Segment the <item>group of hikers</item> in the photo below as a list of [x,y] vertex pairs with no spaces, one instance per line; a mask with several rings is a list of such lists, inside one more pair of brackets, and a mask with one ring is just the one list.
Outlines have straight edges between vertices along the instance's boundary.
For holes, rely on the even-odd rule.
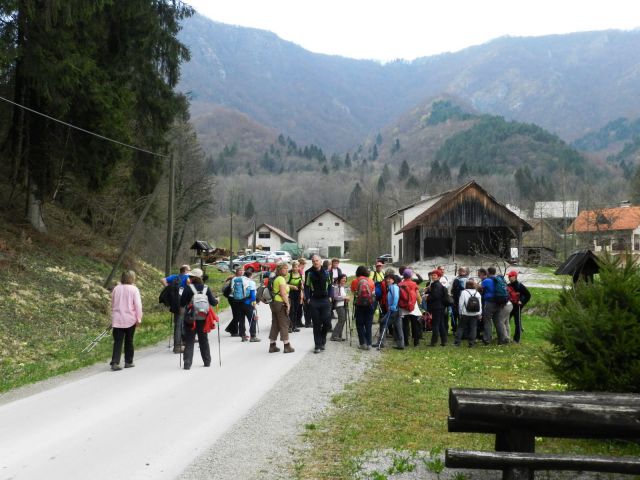
[[[222,293],[229,301],[233,317],[225,331],[244,342],[259,342],[256,303],[261,302],[269,303],[272,317],[268,353],[282,351],[277,345],[278,337],[283,344],[282,353],[295,352],[289,336],[303,328],[313,328],[314,354],[324,352],[329,332],[331,341],[344,341],[343,332],[352,315],[355,322],[359,349],[384,348],[386,338],[394,338],[396,350],[409,346],[411,337],[414,347],[419,345],[425,331],[432,331],[429,346],[447,345],[450,326],[454,337],[454,345],[460,346],[464,339],[472,348],[479,339],[486,345],[491,343],[495,327],[498,345],[520,341],[522,332],[521,309],[530,301],[531,293],[518,279],[518,273],[514,270],[507,272],[508,281],[492,267],[477,269],[477,277],[471,278],[469,267],[459,267],[455,278],[449,283],[442,266],[431,271],[427,281],[409,267],[383,269],[385,264],[377,262],[372,272],[365,266],[356,267],[355,277],[347,288],[347,275],[342,272],[339,259],[323,260],[315,254],[308,269],[304,258],[276,265],[275,272],[263,272],[257,282],[253,277],[254,273],[239,266],[223,285]],[[218,304],[218,300],[206,283],[207,277],[201,269],[183,265],[178,273],[161,279],[164,289],[160,299],[173,312],[173,327],[174,353],[184,354],[184,369],[191,369],[196,334],[204,366],[211,366],[211,356],[207,334],[214,326],[218,318],[212,308]],[[125,352],[125,368],[133,367],[133,335],[142,318],[140,294],[135,285],[135,272],[125,272],[112,294],[112,322],[114,342],[111,369],[120,371],[120,360],[123,343]],[[379,331],[374,345],[373,326],[376,312],[379,320]],[[512,339],[510,328],[511,317],[516,328]],[[350,336],[350,325],[345,332]]]

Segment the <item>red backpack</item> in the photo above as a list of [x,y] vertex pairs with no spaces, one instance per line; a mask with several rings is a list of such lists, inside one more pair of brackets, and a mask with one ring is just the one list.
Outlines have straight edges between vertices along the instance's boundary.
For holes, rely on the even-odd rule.
[[520,302],[520,293],[515,290],[511,285],[507,285],[507,291],[509,300],[514,306],[519,304]]
[[405,310],[410,311],[410,312],[414,310],[417,298],[417,294],[416,293],[417,289],[415,283],[412,281],[404,281],[399,284],[400,294],[399,298],[398,307]]
[[374,302],[374,298],[372,290],[368,278],[362,277],[358,282],[355,303],[358,306],[371,306]]

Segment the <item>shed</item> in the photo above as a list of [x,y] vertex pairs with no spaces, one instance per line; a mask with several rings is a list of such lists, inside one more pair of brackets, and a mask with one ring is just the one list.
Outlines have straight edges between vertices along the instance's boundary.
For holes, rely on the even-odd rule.
[[498,201],[476,182],[472,180],[462,186],[439,195],[438,200],[399,231],[403,236],[403,253],[402,258],[406,261],[417,261],[436,256],[451,256],[455,259],[456,254],[472,255],[479,254],[489,254],[509,258],[511,242],[515,241],[520,251],[523,232],[531,230],[533,226]]
[[[264,223],[256,227],[256,244],[264,251],[270,251],[281,250],[282,245],[287,242],[296,242],[293,238],[277,227]],[[254,248],[253,243],[254,230],[250,231],[243,236],[247,239],[247,243],[248,247],[255,250],[257,247]]]
[[581,278],[586,281],[593,281],[593,276],[599,272],[599,268],[597,256],[589,249],[574,252],[561,264],[555,272],[556,275],[572,275],[574,285]]
[[298,244],[305,249],[311,248],[316,249],[322,256],[337,257],[343,257],[348,256],[352,242],[359,238],[360,234],[345,218],[330,209],[326,209],[316,215],[297,230]]

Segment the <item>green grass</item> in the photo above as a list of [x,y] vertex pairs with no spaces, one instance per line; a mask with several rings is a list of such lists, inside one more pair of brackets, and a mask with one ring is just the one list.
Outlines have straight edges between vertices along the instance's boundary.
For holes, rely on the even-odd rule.
[[[399,351],[391,350],[384,351],[381,359],[361,382],[348,386],[344,392],[333,399],[334,408],[329,415],[317,424],[317,428],[305,431],[304,435],[311,446],[303,468],[298,473],[299,478],[351,478],[359,467],[357,459],[368,452],[386,449],[412,452],[451,448],[494,450],[494,439],[493,435],[451,433],[447,432],[448,392],[450,387],[468,387],[510,389],[560,390],[566,387],[557,382],[542,361],[542,352],[549,347],[543,337],[548,319],[535,315],[524,315],[525,330],[521,343],[505,346],[428,348],[424,346]],[[538,451],[574,453],[640,454],[640,446],[614,442],[580,441],[544,438],[537,443]],[[542,309],[557,298],[559,290],[535,288],[532,305]]]

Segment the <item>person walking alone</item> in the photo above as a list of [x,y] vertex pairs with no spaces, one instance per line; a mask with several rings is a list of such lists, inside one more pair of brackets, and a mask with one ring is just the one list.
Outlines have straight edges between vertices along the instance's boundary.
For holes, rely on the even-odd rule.
[[112,313],[111,317],[112,321],[112,333],[114,341],[111,363],[111,370],[116,371],[122,370],[120,363],[122,348],[124,341],[125,364],[125,368],[129,368],[134,367],[134,347],[133,342],[136,326],[140,324],[143,316],[141,298],[139,290],[135,285],[136,275],[134,271],[125,271],[122,274],[120,283],[112,290]]

